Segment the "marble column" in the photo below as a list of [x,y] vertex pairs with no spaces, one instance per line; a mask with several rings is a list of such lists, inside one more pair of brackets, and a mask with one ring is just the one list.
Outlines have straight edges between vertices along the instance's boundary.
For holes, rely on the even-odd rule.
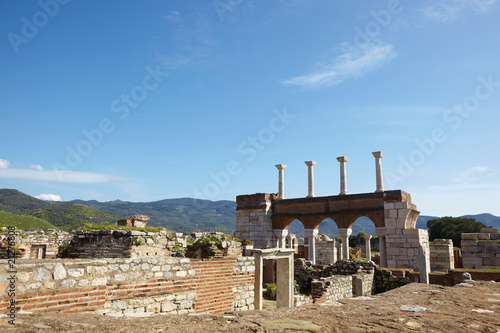
[[277,229],[273,229],[273,233],[275,234],[276,238],[276,247],[279,248],[284,248],[287,246],[285,246],[286,244],[285,239],[288,234],[288,230]]
[[294,249],[294,239],[296,239],[296,235],[294,234],[289,234],[286,236],[287,244],[287,248]]
[[386,244],[386,232],[385,228],[381,227],[383,228],[376,228],[376,233],[379,238],[380,258],[380,267],[387,267],[387,263]]
[[315,238],[318,234],[318,230],[316,229],[305,229],[305,234],[308,240],[309,262],[310,260],[313,264],[317,263],[315,261]]
[[342,241],[342,254],[343,259],[349,259],[349,237],[352,233],[352,229],[348,228],[338,228],[338,231]]
[[384,190],[383,185],[382,164],[381,159],[384,154],[380,151],[376,151],[378,152],[374,152],[371,154],[375,157],[376,173],[376,191],[374,192],[383,192]]
[[366,243],[365,247],[366,257],[367,260],[371,261],[371,245],[370,241],[372,237],[371,235],[364,235],[365,243]]
[[284,170],[287,166],[282,164],[275,165],[275,166],[279,171],[279,185],[278,198],[276,199],[285,199],[284,190]]
[[307,197],[314,197],[314,179],[313,166],[317,163],[314,161],[306,161],[305,163],[308,167],[308,193]]
[[339,195],[347,195],[346,178],[346,162],[350,159],[344,156],[341,156],[336,159],[340,162],[340,191]]

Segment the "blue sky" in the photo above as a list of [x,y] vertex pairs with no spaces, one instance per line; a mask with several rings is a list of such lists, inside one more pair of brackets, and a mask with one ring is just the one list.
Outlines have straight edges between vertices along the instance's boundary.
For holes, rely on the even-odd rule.
[[193,197],[215,200],[235,200],[236,195],[278,191],[278,171],[273,165],[285,163],[285,194],[287,198],[307,196],[307,160],[315,160],[315,195],[320,196],[339,194],[339,156],[347,156],[347,189],[350,194],[375,191],[375,163],[371,152],[383,151],[384,189],[402,189],[409,192],[423,215],[457,215],[487,212],[500,216],[500,149],[500,94],[500,3],[494,0],[420,1],[268,1],[230,0],[202,1],[0,1],[0,106],[2,130],[0,134],[0,188],[15,188],[31,195],[54,200],[93,199],[100,200],[152,201],[166,198]]

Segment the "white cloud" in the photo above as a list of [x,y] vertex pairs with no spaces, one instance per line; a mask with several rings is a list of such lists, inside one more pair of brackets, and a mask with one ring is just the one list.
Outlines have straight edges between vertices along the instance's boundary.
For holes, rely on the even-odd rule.
[[45,169],[40,165],[30,165],[30,168],[37,170],[43,171]]
[[396,56],[392,45],[379,43],[375,44],[364,44],[363,46],[357,47],[347,43],[343,43],[339,48],[338,53],[331,61],[321,64],[318,69],[309,74],[298,76],[282,81],[286,85],[300,86],[306,88],[316,88],[338,84],[348,79],[362,76],[380,66],[383,62],[391,59]]
[[425,19],[442,22],[449,22],[459,18],[463,14],[471,11],[479,13],[486,13],[497,0],[456,0],[452,1],[446,0],[438,1],[432,0],[431,4],[421,9]]
[[132,179],[118,175],[90,172],[71,171],[63,170],[41,170],[36,168],[34,169],[10,168],[0,168],[0,178],[7,179],[18,179],[40,181],[65,183],[82,184],[89,184],[104,183],[128,181]]
[[0,159],[0,169],[8,169],[10,165],[10,162],[6,160],[2,159]]
[[458,182],[462,182],[469,181],[476,179],[477,177],[481,177],[485,175],[483,174],[491,169],[490,168],[483,166],[476,166],[474,167],[470,167],[460,172],[455,180]]
[[54,194],[41,194],[37,196],[34,197],[41,200],[50,201],[60,201],[62,200],[61,196]]

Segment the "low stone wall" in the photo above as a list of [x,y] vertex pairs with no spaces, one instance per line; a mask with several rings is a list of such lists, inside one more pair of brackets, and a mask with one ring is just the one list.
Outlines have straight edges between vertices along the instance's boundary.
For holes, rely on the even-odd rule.
[[500,232],[498,228],[484,228],[478,233],[463,233],[461,239],[461,245],[463,268],[490,269],[500,269]]
[[[61,311],[66,312],[97,311],[101,313],[148,312],[177,313],[198,312],[220,312],[253,309],[254,296],[255,266],[253,257],[228,257],[203,260],[183,258],[150,257],[133,259],[63,260],[21,261],[17,259],[16,288],[16,309],[37,312]],[[8,278],[12,275],[7,268],[7,261],[0,260],[0,312],[6,312],[10,299],[7,292],[10,284]]]
[[338,275],[319,279],[311,281],[311,293],[314,303],[322,303],[336,301],[341,299],[350,298],[354,296],[353,291],[353,275],[344,276]]
[[390,270],[384,269],[375,269],[375,274],[374,281],[375,279],[374,287],[377,293],[385,292],[394,289],[401,287],[410,283],[418,281],[418,277],[407,277],[403,274],[400,276],[394,276]]
[[431,270],[447,270],[455,268],[455,261],[454,256],[453,243],[451,239],[436,239],[429,243],[430,255],[430,260]]
[[[45,229],[23,230],[16,229],[15,246],[18,250],[17,255],[19,259],[53,259],[57,257],[60,245],[69,244],[72,235],[66,232],[54,229]],[[7,247],[0,245],[0,259],[7,259]],[[0,231],[0,243],[2,243],[6,240],[7,234],[6,228],[2,228]]]
[[[428,255],[429,251],[428,231],[423,229],[399,229],[386,227],[386,242],[387,267],[396,268],[410,268],[419,271],[420,269],[420,248],[421,246]],[[404,218],[401,223],[405,224]],[[386,221],[386,226],[388,222]]]

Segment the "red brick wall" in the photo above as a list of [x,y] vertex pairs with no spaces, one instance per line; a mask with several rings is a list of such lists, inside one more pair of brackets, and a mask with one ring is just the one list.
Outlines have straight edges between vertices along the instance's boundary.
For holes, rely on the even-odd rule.
[[[148,280],[141,280],[133,282],[119,282],[109,283],[105,286],[80,289],[70,289],[47,292],[16,294],[16,311],[22,310],[36,312],[62,311],[66,313],[86,311],[92,311],[104,308],[105,303],[117,300],[192,292],[197,295],[193,302],[195,312],[206,312],[218,313],[234,310],[235,294],[232,289],[236,287],[254,286],[255,272],[234,272],[237,265],[237,258],[226,257],[211,259],[191,259],[191,266],[196,272],[195,276],[176,277],[171,279],[163,278]],[[10,298],[5,291],[0,298],[0,313],[7,313]]]

